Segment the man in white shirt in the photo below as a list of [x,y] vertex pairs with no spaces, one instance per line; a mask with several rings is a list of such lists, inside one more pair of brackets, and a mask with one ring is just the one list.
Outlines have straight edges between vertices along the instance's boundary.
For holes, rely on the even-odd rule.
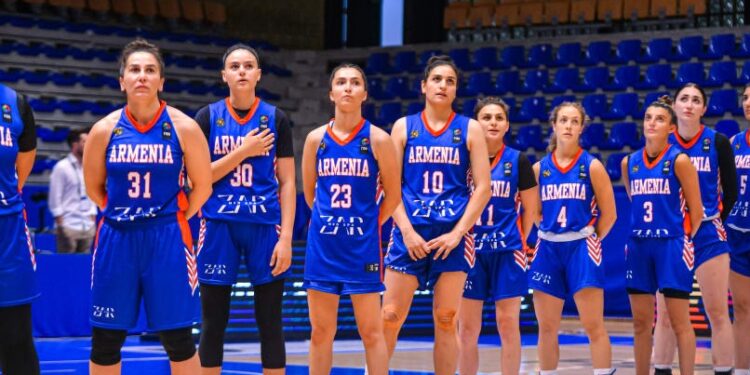
[[70,154],[55,165],[50,176],[50,189],[48,199],[48,206],[55,219],[58,253],[89,253],[96,230],[95,219],[97,212],[96,207],[86,194],[81,161],[88,130],[78,129],[71,131],[67,138],[67,142],[71,150]]

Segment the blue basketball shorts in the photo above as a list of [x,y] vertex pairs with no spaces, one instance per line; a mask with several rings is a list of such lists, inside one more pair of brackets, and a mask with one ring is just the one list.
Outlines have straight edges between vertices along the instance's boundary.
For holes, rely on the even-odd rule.
[[465,285],[463,298],[486,301],[497,301],[503,299],[523,296],[528,292],[527,269],[527,258],[523,249],[514,251],[507,251],[477,252],[477,260],[475,265],[469,273]]
[[581,289],[590,287],[597,288],[603,288],[605,284],[605,275],[602,263],[602,254],[601,243],[597,235],[593,234],[585,238],[563,242],[556,242],[539,239],[531,257],[531,265],[528,272],[529,288],[541,291],[564,300],[568,295],[573,295]]
[[191,326],[199,321],[200,309],[196,261],[188,225],[185,219],[167,218],[152,220],[144,224],[122,224],[102,222],[98,230],[92,262],[92,299],[91,322],[93,326],[109,329],[128,329],[133,327],[137,321],[140,304],[143,299],[149,330],[160,331]]
[[[386,267],[397,272],[413,275],[418,279],[420,289],[433,288],[441,273],[458,271],[468,273],[475,263],[474,237],[469,232],[450,253],[447,258],[434,260],[430,254],[424,258],[415,261],[410,258],[407,248],[404,243],[401,231],[398,227],[394,225],[385,261]],[[433,239],[451,231],[454,227],[455,223],[448,224],[420,225],[414,225],[415,231],[427,242]]]
[[744,276],[750,277],[750,231],[745,232],[730,228],[728,228],[727,231],[728,242],[731,249],[730,258],[730,269],[735,272]]
[[37,266],[29,230],[26,223],[25,212],[21,212],[0,216],[0,227],[5,232],[0,238],[0,307],[16,306],[29,303],[40,295],[37,290],[35,271]]
[[374,293],[379,293],[385,290],[384,284],[382,282],[376,283],[356,283],[340,282],[324,281],[304,280],[303,285],[303,289],[310,289],[322,292],[341,296],[344,295],[350,295]]
[[250,280],[253,285],[262,285],[287,276],[292,267],[284,273],[274,277],[271,272],[273,268],[270,264],[273,252],[279,238],[280,226],[271,224],[261,224],[202,219],[198,239],[197,254],[200,283],[215,285],[231,285],[235,283],[240,265],[243,259],[249,275]]
[[626,253],[626,288],[652,294],[658,290],[671,289],[690,293],[692,289],[695,266],[694,252],[692,243],[686,235],[682,237],[654,238],[645,238],[631,237],[625,249]]
[[720,218],[716,218],[710,221],[703,221],[700,226],[698,231],[692,240],[695,254],[695,269],[699,268],[705,262],[713,258],[731,251],[727,239],[727,233],[722,223]]

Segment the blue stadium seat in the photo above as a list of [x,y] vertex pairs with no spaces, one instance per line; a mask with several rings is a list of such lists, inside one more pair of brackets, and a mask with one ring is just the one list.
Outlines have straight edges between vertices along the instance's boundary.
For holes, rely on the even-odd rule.
[[495,91],[501,94],[508,93],[515,93],[519,91],[520,87],[520,82],[519,71],[515,70],[511,71],[501,71],[498,75],[496,79]]
[[473,56],[475,65],[479,68],[498,69],[502,66],[498,60],[498,55],[496,47],[483,47],[475,50]]
[[59,47],[47,45],[42,45],[40,48],[42,54],[48,58],[55,59],[64,59],[69,53],[68,47]]
[[722,87],[725,83],[732,84],[737,80],[737,65],[735,61],[716,61],[711,66],[709,70],[707,79],[703,82],[705,87]]
[[523,85],[520,91],[521,93],[532,94],[538,91],[544,91],[547,87],[549,85],[548,72],[547,70],[527,70],[526,73]]
[[735,113],[739,109],[738,105],[739,101],[737,92],[731,88],[727,90],[714,90],[709,99],[705,116],[708,117],[718,117],[722,116],[727,112]]
[[3,39],[4,40],[0,40],[0,55],[4,55],[12,53],[15,49],[15,42]]
[[610,110],[602,116],[603,119],[608,120],[621,120],[629,116],[636,118],[639,110],[639,99],[637,93],[619,93],[614,95]]
[[22,73],[19,69],[13,68],[6,69],[0,69],[0,82],[5,84],[12,83],[17,83],[22,77]]
[[415,72],[416,65],[416,54],[412,49],[407,51],[400,51],[395,54],[394,59],[394,63],[393,67],[395,73],[400,73]]
[[640,147],[640,141],[637,126],[635,122],[621,122],[613,124],[608,138],[600,148],[604,150],[621,150],[624,146],[629,146],[634,149]]
[[742,36],[740,43],[739,48],[733,51],[730,55],[733,58],[750,58],[750,32]]
[[564,102],[576,102],[577,100],[575,96],[573,95],[561,95],[554,97],[550,103],[550,111],[559,105]]
[[640,71],[639,66],[625,65],[617,68],[614,75],[613,81],[604,87],[605,90],[610,91],[622,91],[630,87],[634,87],[638,83],[640,79]]
[[588,116],[592,119],[596,117],[602,117],[607,111],[607,99],[606,95],[602,94],[591,94],[585,96],[582,101],[582,104]]
[[408,115],[411,115],[420,112],[424,109],[424,104],[421,100],[417,102],[412,102],[407,105],[406,113],[404,114]]
[[542,129],[541,125],[526,125],[519,128],[516,137],[515,145],[521,152],[525,152],[530,147],[537,151],[541,151],[545,150],[547,146],[544,142],[542,134]]
[[217,84],[212,87],[211,91],[212,95],[216,96],[217,97],[227,97],[229,94],[228,89],[229,88],[224,85],[220,84]]
[[[257,96],[265,100],[276,101],[281,100],[281,96],[272,92],[269,91],[262,88],[257,88],[256,90]],[[209,86],[206,87],[209,87],[209,91],[213,91],[213,88]]]
[[15,52],[20,56],[27,57],[35,57],[42,54],[42,49],[38,42],[37,44],[33,42],[29,44],[17,43],[16,44]]
[[545,96],[540,96],[538,97],[529,97],[523,100],[519,111],[510,113],[510,118],[512,122],[529,122],[535,119],[542,121],[548,120],[548,113],[547,115]]
[[[191,95],[201,96],[206,95],[212,91],[213,87],[200,81],[189,81],[184,86],[187,93]],[[264,95],[267,91],[263,89],[259,88],[256,91],[258,96],[266,100],[274,100],[268,97],[268,95]]]
[[389,78],[386,83],[385,91],[389,93],[395,97],[399,97],[402,99],[414,99],[418,97],[418,92],[414,92],[409,86],[409,81],[407,77],[399,76],[395,76]]
[[740,128],[738,123],[732,119],[722,119],[717,122],[715,126],[715,130],[723,134],[729,138],[740,132]]
[[750,83],[750,60],[744,62],[741,70],[740,74],[735,83],[736,86],[744,85]]
[[80,100],[61,100],[59,103],[59,107],[64,114],[83,114],[87,109],[85,104]]
[[528,56],[524,65],[525,67],[536,68],[542,66],[549,66],[552,61],[552,51],[553,47],[549,44],[537,44],[532,46],[529,50]]
[[49,80],[50,72],[46,71],[22,71],[21,78],[27,83],[33,85],[45,85]]
[[571,65],[577,66],[582,59],[581,43],[577,42],[573,42],[571,43],[566,43],[559,45],[556,52],[555,59],[551,62],[551,66],[566,66]]
[[610,177],[611,181],[619,181],[622,176],[621,165],[622,161],[629,153],[613,153],[607,158],[605,168]]
[[725,56],[729,56],[735,52],[735,34],[714,34],[709,41],[708,50],[700,58],[706,60],[713,59],[720,59]]
[[683,37],[679,40],[676,51],[670,60],[671,61],[688,61],[694,58],[700,58],[704,53],[704,41],[703,36],[697,35],[695,36],[689,36]]
[[578,62],[578,65],[583,66],[587,66],[596,65],[601,62],[605,63],[609,63],[613,59],[612,54],[612,46],[610,41],[598,41],[589,43],[586,49],[586,53],[584,58]]
[[675,88],[681,87],[687,83],[695,83],[702,86],[705,80],[705,70],[702,62],[697,62],[695,63],[684,63],[680,65],[673,81],[668,84],[668,87]]
[[[205,57],[207,58],[200,59],[199,62],[200,67],[204,70],[211,71],[219,71],[223,68],[222,63],[220,59],[215,57]],[[264,63],[263,70],[265,72],[273,73],[278,75],[278,71],[276,67],[272,65]]]
[[639,82],[635,85],[635,89],[641,90],[658,89],[662,85],[667,85],[672,82],[672,68],[670,64],[656,64],[648,66],[643,81]]
[[95,59],[94,53],[93,49],[88,49],[84,50],[76,47],[71,47],[68,51],[70,55],[74,60],[83,61],[91,61]]
[[512,46],[508,46],[503,48],[500,53],[501,55],[501,68],[509,68],[513,66],[521,67],[524,63],[524,46],[514,45]]
[[661,60],[668,60],[672,58],[672,42],[671,38],[656,38],[649,41],[643,55],[637,59],[637,62],[642,63],[655,63]]
[[646,95],[644,99],[643,105],[638,113],[638,118],[642,118],[641,119],[645,116],[645,112],[648,106],[658,99],[660,97],[664,95],[667,95],[671,97],[670,93],[668,92],[651,92]]
[[581,147],[587,150],[591,149],[593,147],[599,148],[605,141],[605,129],[603,123],[591,123],[585,127],[580,139]]
[[464,86],[459,86],[458,91],[458,95],[462,97],[475,96],[482,94],[488,95],[492,90],[492,78],[490,72],[474,72],[469,76],[467,84]]
[[635,39],[625,40],[619,42],[616,48],[616,52],[615,57],[610,61],[618,64],[624,64],[630,61],[636,61],[640,58],[641,54],[641,40]]
[[35,26],[36,22],[35,20],[30,18],[24,17],[14,17],[10,20],[9,24],[13,26],[19,28],[32,28]]
[[368,78],[368,96],[376,100],[391,100],[395,97],[391,93],[386,91],[381,79],[379,78]]
[[187,88],[185,84],[184,84],[180,81],[176,79],[166,79],[164,85],[164,90],[169,93],[179,93],[186,90]]
[[108,114],[116,109],[118,105],[112,103],[101,101],[96,101],[98,102],[88,103],[89,105],[87,110],[93,115],[98,116],[103,116]]
[[579,73],[578,68],[561,68],[556,71],[552,84],[544,91],[547,93],[562,93],[568,90],[572,90],[579,85]]
[[[175,61],[175,66],[186,69],[194,69],[198,68],[200,63],[197,58],[193,56],[184,55],[176,58]],[[102,55],[97,53],[97,59],[101,59]]]
[[609,69],[606,67],[590,67],[585,71],[582,83],[573,89],[577,92],[591,92],[595,91],[600,88],[604,88],[609,82]]
[[462,114],[467,117],[472,118],[474,117],[474,109],[478,101],[477,99],[473,98],[469,99],[467,99],[462,102],[461,110],[461,114]]
[[[93,57],[102,62],[114,62],[118,60],[119,56],[117,52],[111,50],[95,49],[93,52]],[[178,63],[178,67],[182,67],[192,69],[198,67],[198,60],[194,57],[186,57],[186,62],[181,65]]]
[[387,127],[398,119],[403,116],[401,106],[401,102],[388,102],[382,104],[379,111],[377,120],[376,124],[381,127]]
[[469,50],[466,48],[461,48],[459,49],[453,49],[448,52],[448,54],[459,69],[463,71],[473,71],[479,69],[475,64],[471,62]]
[[70,87],[75,86],[76,83],[79,82],[79,78],[78,74],[71,72],[57,72],[49,74],[49,78],[54,85],[64,87]]
[[53,98],[45,97],[37,99],[30,99],[29,104],[34,112],[39,112],[50,113],[54,112],[57,108],[57,101]]
[[371,54],[368,58],[366,63],[365,70],[366,74],[387,74],[393,72],[389,64],[389,56],[387,52],[376,52]]
[[434,49],[430,50],[426,50],[421,53],[420,52],[418,64],[415,67],[416,72],[423,72],[429,59],[433,56],[440,55],[444,53],[440,50]]
[[366,119],[372,122],[376,120],[376,115],[375,104],[373,103],[364,103],[362,107],[362,116]]

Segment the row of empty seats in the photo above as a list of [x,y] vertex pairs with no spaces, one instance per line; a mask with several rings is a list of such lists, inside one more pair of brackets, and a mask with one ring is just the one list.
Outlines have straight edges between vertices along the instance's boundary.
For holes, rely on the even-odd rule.
[[90,12],[102,17],[112,14],[127,20],[135,16],[148,20],[160,17],[168,21],[174,22],[183,20],[192,24],[200,24],[206,21],[211,24],[222,26],[226,24],[226,8],[225,3],[218,1],[184,0],[111,0],[54,0],[23,0],[22,2],[27,3],[32,11],[36,13],[43,11],[46,5],[61,11],[70,11],[77,14]]
[[[585,47],[579,42],[564,43],[556,47],[546,43],[533,45],[527,50],[521,45],[507,46],[499,50],[493,46],[479,48],[471,52],[465,48],[451,49],[448,53],[460,69],[467,71],[486,69],[496,69],[552,67],[580,66],[585,67],[601,64],[618,65],[630,63],[681,62],[693,60],[717,60],[725,57],[736,58],[750,58],[750,34],[743,35],[738,44],[734,34],[717,34],[711,36],[707,44],[701,35],[687,36],[679,39],[676,43],[671,38],[655,38],[645,44],[639,39],[630,39],[621,41],[614,46],[609,40],[589,42]],[[437,50],[427,50],[420,53],[418,58],[413,50],[396,52],[392,61],[389,52],[376,52],[368,56],[365,71],[369,74],[392,74],[421,72],[430,57],[444,52]]]
[[706,13],[706,0],[564,0],[530,1],[495,4],[495,0],[475,0],[473,5],[467,2],[452,2],[444,10],[444,21],[443,25],[444,29],[484,27],[503,27],[523,25],[549,24],[554,25],[570,23],[610,22],[625,19],[638,20],[679,16],[688,17]]
[[[719,88],[725,85],[740,87],[750,82],[750,59],[743,64],[738,73],[738,67],[735,61],[719,61],[712,64],[707,71],[703,63],[683,63],[675,72],[671,64],[658,64],[650,65],[642,72],[641,67],[634,65],[619,66],[612,74],[608,67],[590,67],[582,71],[577,68],[563,68],[557,70],[551,80],[548,69],[527,70],[524,76],[517,70],[500,71],[494,78],[491,72],[484,71],[472,73],[458,85],[458,97],[471,97],[481,95],[534,94],[540,91],[550,94],[564,93],[570,91],[577,93],[594,92],[598,90],[611,91],[624,91],[628,89],[641,90],[654,90],[664,87],[673,89],[690,82],[709,88]],[[421,77],[410,78],[402,76],[393,76],[384,80],[377,77],[368,78],[368,92],[374,100],[413,99],[419,97],[421,88]]]

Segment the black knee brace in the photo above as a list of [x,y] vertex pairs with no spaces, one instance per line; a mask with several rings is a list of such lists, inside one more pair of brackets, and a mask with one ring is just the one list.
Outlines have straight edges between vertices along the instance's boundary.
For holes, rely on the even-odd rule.
[[31,304],[25,304],[23,305],[4,307],[0,308],[0,350],[0,370],[5,374],[24,374],[35,375],[40,373],[38,357],[36,351],[32,335]]
[[284,368],[286,363],[285,342],[282,323],[282,300],[284,285],[284,279],[265,284],[254,286],[255,310],[255,315],[257,324],[259,329],[261,349],[261,361],[263,369],[277,369]]
[[126,336],[126,330],[114,330],[95,327],[94,326],[92,334],[92,347],[90,357],[91,362],[98,365],[105,366],[115,365],[121,361],[121,349],[124,343]]
[[231,286],[205,285],[201,285],[202,323],[199,351],[200,360],[203,367],[221,367],[223,360],[223,349],[225,330],[228,322],[231,296]]
[[179,362],[187,360],[195,356],[196,350],[191,331],[192,331],[191,327],[185,327],[176,329],[163,331],[159,332],[160,340],[171,362]]

